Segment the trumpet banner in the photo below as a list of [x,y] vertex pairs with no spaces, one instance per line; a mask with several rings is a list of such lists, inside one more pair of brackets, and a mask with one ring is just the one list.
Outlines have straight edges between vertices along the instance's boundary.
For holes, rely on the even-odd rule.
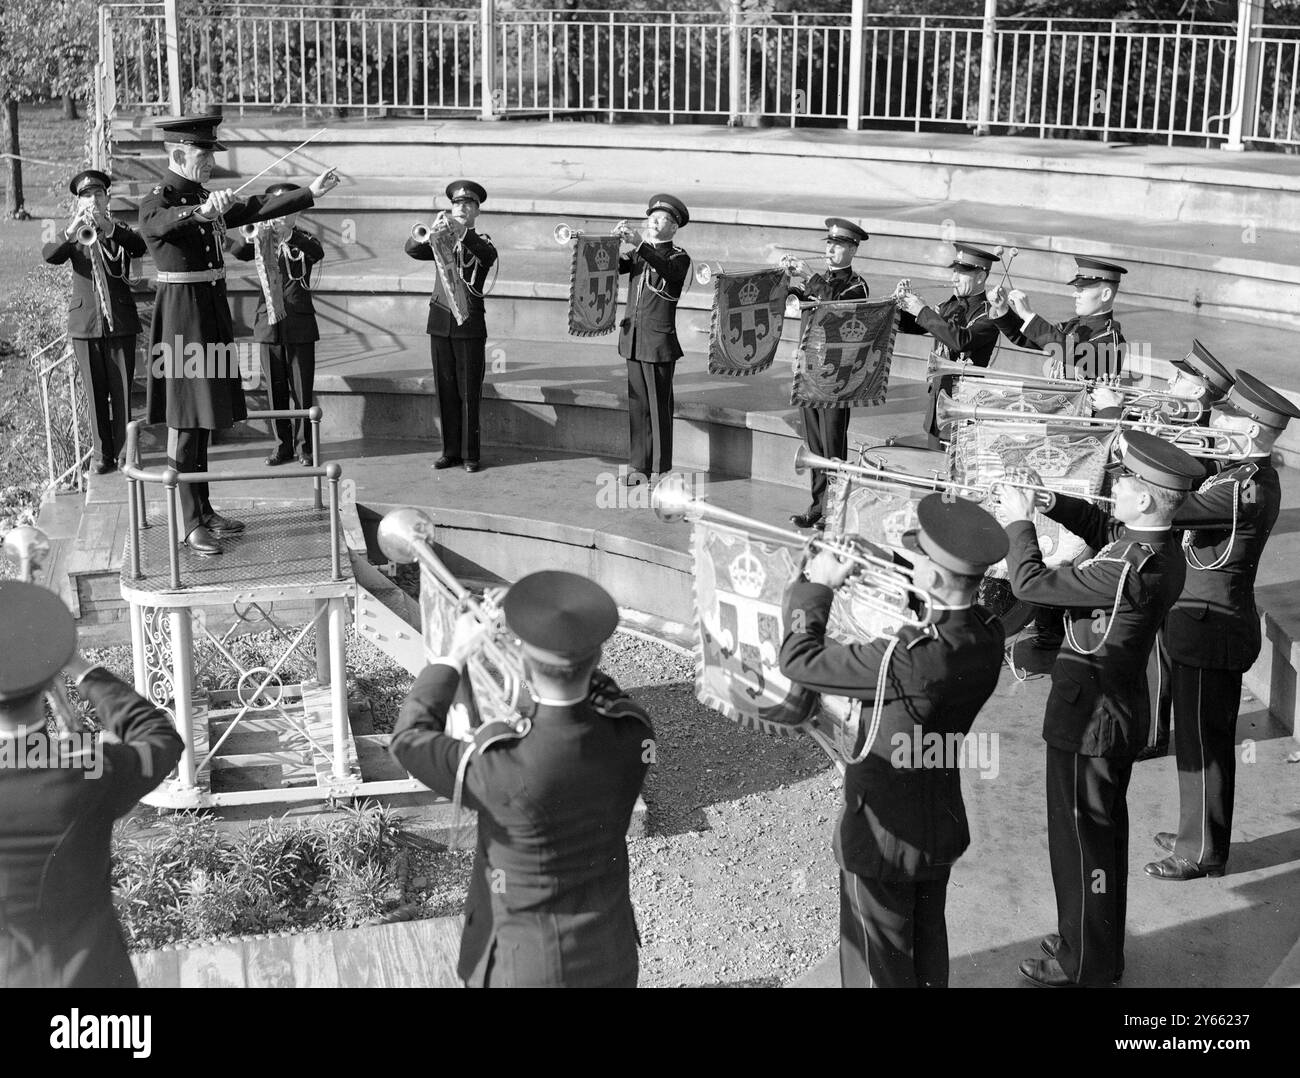
[[617,308],[619,238],[615,236],[594,236],[576,235],[574,239],[569,302],[569,334],[577,336],[592,336],[605,334],[614,330]]
[[[450,649],[453,630],[460,611],[457,601],[426,572],[421,570],[419,602],[426,658],[430,660],[446,656]],[[472,739],[473,731],[481,722],[473,689],[474,664],[467,664],[466,676],[461,679],[454,702],[449,708],[445,732],[464,740]]]
[[784,678],[779,669],[779,652],[786,633],[782,608],[783,594],[797,566],[796,552],[787,546],[761,543],[736,530],[701,521],[695,524],[692,539],[695,566],[696,662],[696,689],[698,700],[738,723],[772,734],[793,733],[806,724],[817,706],[818,696]]
[[[904,532],[919,527],[916,506],[928,492],[923,490],[882,489],[868,485],[856,477],[842,473],[833,473],[829,478],[825,535],[828,540],[840,540],[859,536],[873,543],[898,548]],[[908,610],[907,603],[890,597],[860,581],[851,581],[836,591],[827,625],[827,634],[838,642],[851,643],[895,634]]]
[[468,294],[465,281],[462,275],[458,252],[459,240],[451,226],[436,227],[436,222],[428,238],[440,284],[440,290],[457,325],[463,324],[468,318]]
[[791,405],[829,408],[879,405],[885,403],[898,320],[896,301],[892,298],[879,301],[849,301],[821,303],[806,309],[801,327],[800,343],[796,355]]
[[771,366],[780,343],[784,320],[784,309],[789,287],[789,275],[784,269],[768,269],[754,272],[716,275],[709,344],[709,373],[728,376],[744,376],[759,373]]
[[1034,387],[1027,387],[1021,382],[996,383],[984,378],[956,378],[951,394],[954,402],[1031,413],[1071,416],[1086,416],[1092,413],[1086,389],[1082,386],[1077,390],[1057,391]]
[[[1109,457],[1110,435],[1083,427],[1069,427],[1067,423],[1006,423],[978,422],[961,425],[956,431],[950,448],[955,479],[975,485],[992,485],[1007,479],[1016,469],[1032,469],[1040,475],[1044,484],[1059,493],[1083,497],[1100,494],[1106,478],[1105,465]],[[1054,567],[1070,563],[1086,551],[1085,542],[1036,511],[1034,521],[1045,564]],[[989,575],[1006,577],[1005,561],[990,569]],[[996,504],[990,508],[1002,524],[1007,522]]]

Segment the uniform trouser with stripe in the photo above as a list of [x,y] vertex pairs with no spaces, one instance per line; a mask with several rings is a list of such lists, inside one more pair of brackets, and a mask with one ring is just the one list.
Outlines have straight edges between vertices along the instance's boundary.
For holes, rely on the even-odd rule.
[[[210,430],[202,428],[168,428],[168,465],[180,472],[206,472]],[[201,525],[214,511],[209,500],[209,484],[205,483],[183,483],[179,485],[179,496],[181,511],[181,538],[187,538],[192,531]]]
[[1147,664],[1147,676],[1152,718],[1147,746],[1153,749],[1169,743],[1172,717],[1172,661],[1166,648],[1163,629],[1158,634]]
[[[848,453],[848,430],[851,408],[813,408],[804,406],[800,409],[805,441],[812,453],[833,459],[846,460]],[[810,513],[824,515],[826,507],[825,502],[828,483],[828,472],[820,469],[810,469],[811,483],[811,500]]]
[[1241,695],[1242,671],[1193,668],[1174,661],[1172,677],[1175,750],[1179,783],[1180,815],[1175,853],[1202,867],[1223,867],[1228,860],[1235,791],[1235,735]]
[[458,338],[431,336],[431,353],[437,391],[443,454],[449,457],[472,461],[480,460],[480,404],[485,371],[485,338]]
[[90,339],[73,338],[72,343],[84,389],[88,397],[92,416],[91,431],[94,456],[97,462],[114,462],[124,449],[126,425],[130,418],[130,384],[127,371],[133,364],[135,337],[131,335]]
[[[270,404],[272,410],[307,409],[312,406],[314,378],[315,342],[264,344],[262,350],[262,366],[268,385]],[[312,452],[311,423],[305,419],[294,420],[281,419],[273,421],[281,455],[301,454],[310,456]]]
[[908,881],[884,881],[840,871],[840,933],[839,956],[842,987],[948,987],[949,961],[945,914],[946,892],[950,873],[931,879]]
[[651,363],[628,359],[627,364],[630,447],[629,454],[629,471],[642,474],[663,473],[672,470],[674,397],[673,382],[676,362]]
[[1126,795],[1132,768],[1132,758],[1121,759],[1084,756],[1048,745],[1046,752],[1046,786],[1050,861],[1057,906],[1060,943],[1056,957],[1063,971],[1080,985],[1107,986],[1123,972],[1127,889],[1129,824]]

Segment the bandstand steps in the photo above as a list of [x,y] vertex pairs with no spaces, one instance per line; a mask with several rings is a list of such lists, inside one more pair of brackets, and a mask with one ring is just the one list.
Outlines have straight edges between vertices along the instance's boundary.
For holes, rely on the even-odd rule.
[[[1300,189],[1300,168],[1283,154],[1256,152],[1228,154],[1216,149],[995,136],[973,139],[967,134],[779,127],[751,130],[712,125],[617,124],[390,120],[360,117],[334,121],[287,169],[300,179],[333,165],[348,177],[393,178],[418,187],[464,175],[495,182],[523,177],[573,185],[620,177],[665,177],[665,151],[672,154],[671,173],[687,202],[694,189],[746,176],[755,195],[809,191],[869,192],[874,198],[934,202],[973,201],[1070,213],[1082,205],[1110,206],[1149,202],[1150,219],[1182,223],[1238,222],[1244,216],[1294,231],[1300,229],[1293,198]],[[218,159],[232,174],[252,176],[319,128],[321,123],[296,117],[228,114],[220,134],[229,151]],[[158,175],[166,164],[149,117],[118,116],[113,124],[114,150],[130,156],[131,178],[143,181]]]

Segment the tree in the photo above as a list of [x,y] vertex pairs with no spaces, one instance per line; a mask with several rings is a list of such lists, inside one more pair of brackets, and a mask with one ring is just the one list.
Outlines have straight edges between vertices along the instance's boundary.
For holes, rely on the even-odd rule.
[[[95,29],[95,12],[90,0],[67,0],[53,5],[47,0],[6,0],[0,8],[0,106],[3,112],[3,137],[0,144],[8,180],[4,215],[10,218],[27,219],[24,200],[19,129],[19,102],[48,97],[51,92],[85,98],[89,91]],[[50,75],[51,56],[55,58],[56,74]]]

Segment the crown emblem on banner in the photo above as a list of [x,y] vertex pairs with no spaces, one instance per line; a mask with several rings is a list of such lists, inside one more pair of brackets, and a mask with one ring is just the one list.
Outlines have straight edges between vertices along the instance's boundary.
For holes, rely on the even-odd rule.
[[737,594],[747,598],[758,598],[762,593],[767,574],[760,559],[755,556],[747,544],[744,552],[735,558],[728,568],[730,577]]
[[752,305],[757,302],[759,295],[759,289],[756,283],[752,279],[743,286],[739,292],[739,298],[742,304],[747,305]]
[[840,330],[841,339],[848,343],[859,343],[866,338],[868,330],[867,325],[856,317],[850,319],[842,324]]
[[601,247],[596,250],[594,257],[594,261],[597,269],[603,271],[608,270],[610,263],[610,255],[607,249]]
[[1026,463],[1042,476],[1065,476],[1070,464],[1070,456],[1061,446],[1044,443],[1030,451],[1026,456]]

